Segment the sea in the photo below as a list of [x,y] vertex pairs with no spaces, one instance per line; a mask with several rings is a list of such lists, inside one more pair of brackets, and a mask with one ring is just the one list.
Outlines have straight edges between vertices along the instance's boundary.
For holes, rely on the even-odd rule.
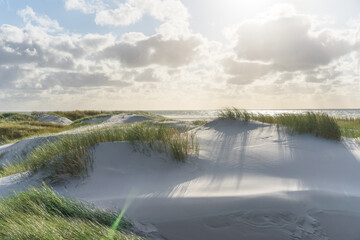
[[[297,110],[291,109],[274,110],[264,109],[256,109],[252,110],[246,110],[247,112],[256,114],[258,113],[266,115],[274,115],[286,113],[296,113],[296,114],[309,112],[320,113],[325,113],[332,117],[341,118],[360,118],[360,109],[295,109]],[[204,120],[210,120],[216,118],[218,114],[219,110],[163,110],[161,111],[146,111],[148,112],[163,116],[169,118],[185,121]]]

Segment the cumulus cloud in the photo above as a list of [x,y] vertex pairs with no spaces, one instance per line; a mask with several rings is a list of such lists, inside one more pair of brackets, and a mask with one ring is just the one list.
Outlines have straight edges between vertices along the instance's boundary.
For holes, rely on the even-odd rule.
[[79,88],[83,87],[87,88],[96,87],[104,87],[108,86],[117,87],[121,87],[130,86],[130,83],[119,80],[110,80],[108,76],[103,73],[85,73],[63,72],[57,72],[49,74],[42,82],[42,88],[51,88],[55,86],[59,86],[63,88]]
[[85,13],[96,13],[95,23],[101,25],[112,25],[116,26],[133,24],[141,19],[143,15],[149,15],[160,21],[187,21],[189,15],[187,10],[180,0],[127,0],[123,3],[111,4],[111,1],[89,0],[65,0],[65,8],[68,10],[79,10]]
[[45,29],[40,27],[40,28],[29,23],[24,28],[20,28],[5,24],[0,26],[0,65],[17,64],[32,64],[36,67],[45,68],[68,69],[74,69],[79,65],[91,58],[92,55],[105,48],[114,44],[116,38],[111,34],[106,34],[102,35],[98,34],[88,34],[84,35],[72,34],[65,34],[61,33],[57,34],[50,33]]
[[6,67],[8,66],[0,66],[0,86],[2,89],[6,89],[11,88],[15,85],[15,81],[24,76],[20,68],[16,66]]
[[325,82],[326,81],[330,81],[337,78],[337,77],[341,75],[341,74],[336,68],[332,67],[331,68],[319,69],[317,69],[310,71],[304,73],[305,77],[304,78],[306,82],[319,83]]
[[302,72],[307,82],[319,82],[324,81],[330,77],[334,78],[338,75],[324,72],[314,74],[314,71],[330,64],[349,54],[354,51],[359,49],[359,43],[354,36],[354,29],[339,30],[326,28],[319,28],[319,21],[312,16],[297,13],[294,8],[286,5],[281,5],[271,11],[257,18],[245,20],[237,26],[233,32],[235,43],[233,50],[234,57],[230,59],[225,59],[222,63],[225,73],[230,74],[228,83],[241,84],[247,84],[270,73],[283,72]]
[[222,63],[223,64],[225,73],[231,75],[228,82],[233,84],[237,84],[241,85],[244,84],[248,84],[261,77],[273,71],[273,70],[270,64],[261,63],[245,61],[239,61],[229,57],[223,60]]
[[59,25],[59,23],[55,20],[50,19],[47,15],[40,15],[35,13],[31,7],[27,6],[26,7],[26,8],[19,11],[18,12],[18,13],[22,18],[25,23],[34,23],[42,27],[48,31],[54,32],[55,31],[61,31],[62,29]]
[[[63,89],[75,88],[104,87],[108,86],[123,87],[131,85],[125,82],[111,79],[105,71],[97,72],[95,71],[103,68],[90,59],[96,52],[114,44],[116,38],[111,34],[88,34],[84,35],[74,34],[65,34],[62,32],[48,30],[60,30],[61,28],[55,21],[45,16],[41,16],[34,12],[29,6],[18,12],[26,24],[25,27],[21,28],[4,24],[0,26],[0,85],[2,89],[14,90],[18,91],[27,89],[38,92],[45,89]],[[87,70],[87,73],[82,73],[81,70]]]
[[319,66],[328,64],[333,60],[338,58],[354,50],[354,44],[348,39],[339,38],[336,31],[321,30],[316,32],[312,31],[312,22],[309,16],[293,13],[294,14],[281,15],[267,19],[253,20],[247,20],[240,24],[237,30],[235,52],[238,58],[253,61],[260,61],[272,63],[276,68],[283,70],[292,71],[308,69],[312,69]]
[[105,1],[101,0],[65,0],[65,8],[68,10],[79,10],[87,14],[93,13],[101,10],[105,8],[106,6]]
[[68,10],[79,10],[86,14],[95,13],[95,23],[100,25],[124,26],[133,24],[141,20],[144,15],[150,16],[157,20],[161,21],[163,23],[155,30],[160,34],[169,38],[179,38],[182,36],[190,34],[188,18],[189,20],[189,14],[187,9],[180,0],[127,0],[122,3],[117,3],[113,1],[81,0],[65,0],[65,8]]
[[134,81],[139,82],[157,82],[159,81],[159,77],[157,76],[155,71],[153,70],[155,69],[145,69],[144,71],[140,73],[136,73],[134,79]]
[[[24,9],[19,11],[18,13],[26,24],[25,27],[21,28],[5,24],[0,26],[0,65],[19,64],[31,64],[35,67],[46,68],[67,69],[71,69],[75,68],[75,63],[74,58],[78,58],[85,55],[86,46],[90,46],[88,42],[97,37],[96,35],[92,36],[90,35],[82,38],[76,35],[72,36],[57,32],[63,29],[58,25],[57,21],[53,20],[46,16],[37,15],[29,6]],[[98,37],[97,43],[92,46],[99,45],[105,41]]]
[[[42,39],[40,40],[32,34],[37,34],[31,31],[23,31],[20,29],[16,29],[15,27],[1,26],[0,29],[0,36],[6,36],[0,40],[0,65],[32,63],[39,67],[49,67],[62,68],[69,69],[74,67],[73,59],[69,56],[59,51],[55,51],[55,49],[49,48],[50,38],[48,35],[48,39]],[[13,34],[16,36],[9,36],[9,34]]]
[[116,9],[103,10],[99,12],[96,14],[95,23],[99,25],[112,25],[117,26],[122,25],[129,25],[134,23],[141,19],[142,15],[142,14],[141,10],[131,5],[126,3],[127,4],[122,4]]
[[177,67],[188,64],[196,58],[197,54],[196,49],[201,43],[200,39],[199,39],[194,36],[186,39],[176,40],[163,40],[159,34],[146,39],[138,41],[134,44],[124,42],[120,42],[112,46],[105,49],[98,54],[98,59],[114,59],[119,61],[126,67],[142,67],[154,64],[172,67]]
[[[77,10],[93,15],[97,24],[120,26],[129,25],[140,21],[145,14],[159,21],[154,34],[149,36],[141,32],[126,32],[119,36],[119,31],[105,34],[88,34],[72,33],[61,27],[58,22],[27,7],[17,13],[24,21],[23,28],[5,24],[0,26],[0,98],[3,103],[7,97],[15,102],[36,99],[36,105],[43,99],[53,98],[57,108],[62,108],[66,105],[58,103],[58,96],[69,96],[77,100],[82,99],[86,102],[97,99],[100,109],[103,101],[122,107],[164,108],[173,106],[194,108],[194,102],[198,103],[197,107],[221,107],[236,99],[251,99],[257,103],[263,95],[270,99],[278,99],[277,103],[282,104],[283,96],[294,98],[301,96],[312,96],[319,93],[334,92],[339,95],[354,94],[354,86],[358,86],[360,56],[358,52],[359,42],[356,38],[358,26],[340,30],[323,27],[314,17],[297,13],[294,9],[288,10],[281,7],[277,11],[244,21],[234,28],[232,45],[228,46],[218,42],[209,40],[199,34],[194,34],[189,27],[189,13],[180,0],[124,0],[120,3],[112,0],[105,1],[95,0],[64,0],[67,10]],[[191,100],[184,106],[180,100],[190,96]],[[159,103],[159,96],[166,101],[168,105]],[[68,106],[73,106],[73,100],[68,100]],[[48,101],[44,101],[44,106],[48,109]]]
[[128,0],[129,3],[139,9],[145,14],[147,14],[153,17],[158,20],[163,21],[169,20],[176,21],[185,21],[189,18],[189,14],[186,8],[180,0]]

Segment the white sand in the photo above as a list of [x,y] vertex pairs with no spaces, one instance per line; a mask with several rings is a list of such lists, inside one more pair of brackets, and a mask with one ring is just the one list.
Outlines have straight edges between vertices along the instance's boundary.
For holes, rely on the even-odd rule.
[[27,139],[14,143],[4,145],[0,145],[0,166],[2,166],[8,163],[11,163],[15,161],[20,158],[24,157],[35,148],[43,144],[48,141],[52,141],[57,137],[55,136],[47,136],[45,137],[36,137]]
[[134,114],[130,113],[123,113],[125,114],[120,114],[109,116],[94,118],[88,119],[84,121],[87,123],[93,124],[96,123],[100,123],[104,126],[114,125],[119,124],[128,123],[143,122],[141,121],[151,120],[151,119],[147,117]]
[[[55,187],[60,192],[93,203],[98,206],[113,209],[121,209],[128,197],[134,199],[126,214],[135,222],[137,226],[150,234],[161,236],[166,239],[296,239],[360,239],[360,147],[353,139],[344,139],[340,142],[322,139],[309,135],[289,135],[281,128],[256,122],[245,123],[238,120],[216,120],[196,130],[200,145],[200,157],[192,157],[185,163],[175,163],[167,155],[152,152],[147,155],[137,152],[126,142],[104,143],[96,145],[94,155],[95,159],[93,171],[88,178],[70,181],[66,186]],[[14,183],[0,179],[0,194],[5,194]]]
[[[0,167],[7,163],[12,163],[17,159],[25,157],[31,150],[35,148],[48,141],[52,141],[64,134],[74,134],[87,131],[98,128],[114,125],[118,125],[126,123],[132,123],[145,121],[151,119],[146,117],[133,114],[121,114],[117,115],[91,119],[87,120],[91,122],[88,123],[99,123],[91,126],[86,126],[70,130],[56,134],[52,136],[44,136],[34,137],[9,144],[4,145],[0,145]],[[49,122],[52,118],[53,123],[62,124],[61,122],[66,122],[65,117],[64,119],[56,116],[50,115],[40,114],[43,116],[42,121]]]
[[102,123],[109,119],[112,116],[106,116],[102,117],[97,117],[84,120],[85,123],[94,124]]
[[199,129],[197,133],[201,150],[199,158],[192,157],[187,163],[175,163],[163,154],[153,153],[149,157],[135,151],[126,143],[100,143],[95,150],[95,163],[94,170],[90,177],[80,182],[74,182],[59,191],[93,203],[99,206],[114,209],[120,209],[133,190],[137,193],[131,206],[126,214],[135,221],[154,225],[158,230],[160,235],[167,239],[360,239],[360,207],[360,148],[352,139],[345,139],[340,142],[327,140],[308,135],[299,135],[291,136],[271,125],[254,122],[247,123],[229,120],[216,120]]
[[58,124],[63,125],[69,125],[73,122],[67,118],[63,117],[61,117],[54,115],[44,114],[40,114],[38,118],[38,121],[43,122]]
[[67,133],[76,133],[93,130],[96,129],[109,126],[125,124],[126,123],[132,123],[141,122],[149,120],[153,120],[151,118],[129,113],[124,113],[126,114],[121,114],[115,115],[96,118],[93,118],[85,120],[84,122],[88,123],[93,125],[84,126],[64,132]]

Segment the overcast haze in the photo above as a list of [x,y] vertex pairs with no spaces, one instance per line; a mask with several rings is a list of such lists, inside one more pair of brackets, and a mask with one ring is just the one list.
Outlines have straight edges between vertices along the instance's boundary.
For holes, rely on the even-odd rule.
[[131,109],[153,110],[200,109],[212,109],[230,106],[249,109],[360,108],[360,2],[356,0],[337,1],[333,0],[296,1],[254,0],[250,1],[228,0],[130,0],[124,1],[102,0],[54,0],[50,1],[0,0],[0,111],[18,110]]

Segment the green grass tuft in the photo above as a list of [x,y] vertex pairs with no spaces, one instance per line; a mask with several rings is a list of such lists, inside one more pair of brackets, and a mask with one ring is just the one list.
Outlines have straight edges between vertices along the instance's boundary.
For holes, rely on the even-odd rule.
[[[13,196],[0,199],[0,239],[14,239],[18,240],[37,239],[55,239],[53,240],[62,239],[105,239],[112,223],[117,219],[117,213],[101,211],[93,206],[69,199],[63,197],[52,191],[49,187],[44,186],[38,189],[33,187],[24,192],[17,192]],[[126,221],[122,220],[122,222],[111,239],[142,239],[126,229],[130,226]]]
[[343,136],[353,138],[360,138],[360,118],[341,118],[337,119],[336,120],[337,124],[340,126],[341,132]]
[[0,177],[1,177],[30,170],[35,171],[42,169],[48,170],[48,175],[55,179],[64,175],[68,175],[77,177],[86,175],[92,166],[92,148],[95,144],[103,142],[128,141],[135,147],[145,151],[150,150],[167,153],[175,160],[181,162],[185,161],[189,154],[198,154],[199,150],[198,144],[193,133],[182,133],[175,129],[163,126],[150,126],[145,123],[136,123],[138,124],[125,125],[118,127],[105,128],[72,135],[64,135],[54,142],[49,142],[41,146],[34,149],[26,158],[10,164],[6,165],[0,169]]
[[202,126],[206,124],[207,123],[209,122],[205,120],[194,120],[196,121],[192,121],[192,125],[193,124],[196,126]]
[[35,121],[36,119],[35,117],[29,114],[17,113],[13,112],[15,113],[4,113],[0,114],[0,120],[15,121]]
[[129,113],[136,114],[138,115],[147,117],[158,120],[165,120],[166,118],[161,116],[146,112],[142,111],[102,111],[86,110],[82,111],[80,110],[76,110],[74,111],[65,111],[43,112],[32,112],[31,116],[32,115],[35,117],[42,113],[46,114],[55,115],[61,117],[65,117],[73,121],[78,124],[79,122],[80,124],[83,120],[104,116],[108,116],[118,114]]
[[235,108],[232,109],[228,108],[227,109],[220,111],[218,115],[220,118],[224,118],[233,119],[240,118],[248,122],[250,119],[258,121],[272,124],[276,124],[284,126],[292,133],[296,133],[303,134],[308,133],[328,139],[337,140],[339,141],[341,138],[341,132],[340,128],[337,123],[335,118],[331,117],[326,114],[315,113],[309,112],[305,114],[280,114],[273,116],[266,115],[260,114],[251,114],[245,111],[241,111]]
[[84,111],[76,110],[74,111],[64,111],[46,112],[32,112],[32,115],[36,116],[42,113],[46,114],[55,115],[60,117],[64,117],[69,119],[73,121],[86,117],[89,117],[101,114],[106,113],[105,111],[100,111],[86,110]]
[[233,107],[234,108],[225,108],[224,110],[220,110],[218,113],[218,117],[224,119],[242,119],[245,121],[249,121],[251,117],[251,116],[246,110],[242,110],[242,111],[238,109]]
[[70,129],[70,127],[65,126],[56,124],[39,122],[35,121],[6,121],[4,122],[0,122],[0,144],[2,144],[22,139],[29,137],[40,135],[54,133],[58,133]]

